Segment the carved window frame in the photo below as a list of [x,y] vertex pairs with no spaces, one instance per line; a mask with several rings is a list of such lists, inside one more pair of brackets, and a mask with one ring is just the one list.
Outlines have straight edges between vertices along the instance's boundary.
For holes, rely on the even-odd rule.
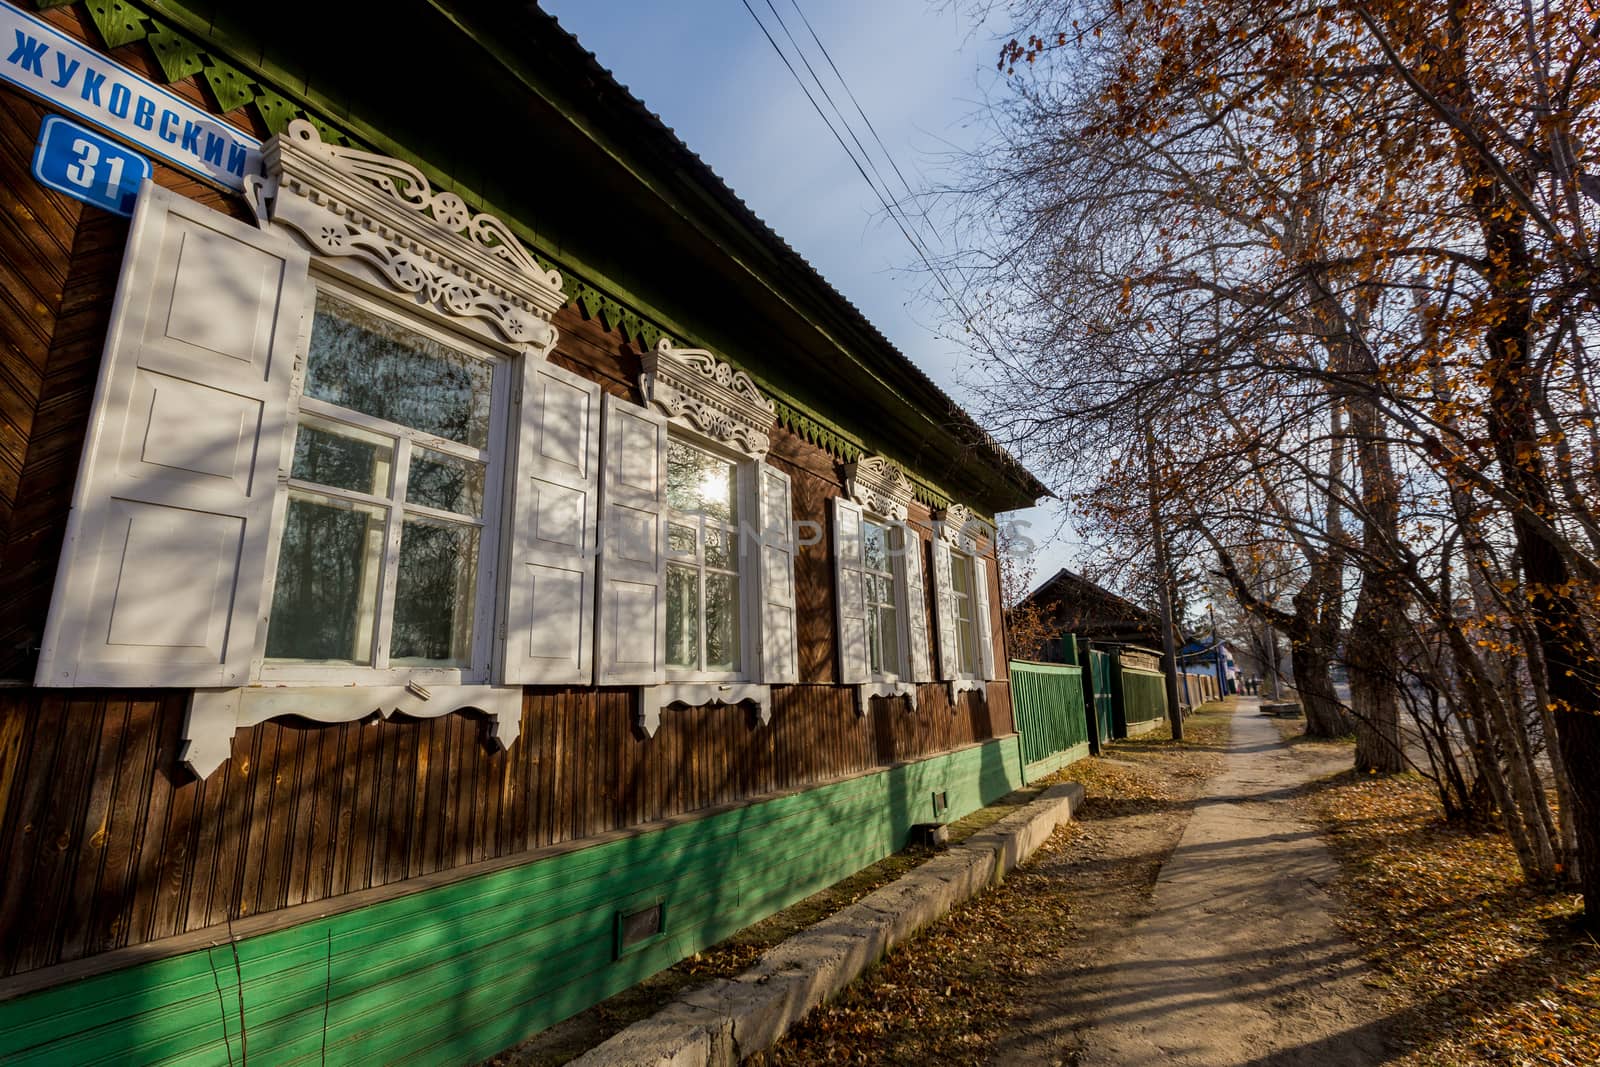
[[[457,194],[435,190],[420,170],[399,160],[324,142],[313,124],[295,119],[263,148],[264,175],[247,177],[245,193],[262,229],[278,229],[312,252],[313,289],[353,286],[383,304],[386,314],[433,334],[444,328],[502,355],[506,366],[497,368],[494,403],[500,405],[515,388],[515,360],[545,360],[559,337],[550,319],[567,302],[559,273],[542,267],[506,224],[492,215],[472,212]],[[345,722],[398,713],[429,718],[471,709],[489,716],[491,739],[508,747],[519,733],[523,686],[495,684],[426,666],[376,675],[370,667],[309,669],[301,678],[274,668],[242,688],[193,690],[186,723],[184,761],[203,778],[229,756],[234,730],[289,713],[325,722]],[[479,585],[478,594],[496,601],[488,618],[499,619],[498,583],[504,581],[498,558],[487,561],[497,570],[496,586]],[[492,445],[506,458],[516,447],[516,428],[507,426]],[[500,506],[495,521],[503,532],[510,510]],[[303,374],[305,350],[301,347],[297,378]],[[271,534],[274,557],[282,529]],[[498,657],[491,656],[491,677],[498,673]],[[302,383],[296,381],[292,402],[297,404]],[[505,481],[491,489],[501,499]]]
[[[862,519],[899,532],[899,552],[891,555],[898,621],[900,671],[872,671],[870,680],[856,685],[858,711],[864,714],[872,696],[887,697],[904,696],[912,710],[918,706],[917,680],[914,676],[912,643],[914,639],[911,611],[923,612],[923,637],[927,636],[928,622],[925,603],[912,604],[910,599],[911,585],[907,572],[907,545],[913,542],[920,553],[922,539],[909,525],[909,508],[914,498],[914,488],[904,469],[884,456],[870,455],[846,464],[844,470],[845,496],[862,507]],[[927,575],[923,575],[921,587],[926,588]]]
[[[976,561],[979,557],[979,541],[974,529],[990,529],[990,542],[994,542],[993,532],[985,521],[979,518],[964,504],[954,503],[934,515],[935,536],[949,546],[953,585],[954,566],[958,558],[965,562],[972,583],[977,581]],[[994,639],[986,620],[980,619],[977,612],[979,594],[974,584],[968,595],[973,601],[974,616],[965,623],[973,647],[975,662],[971,670],[963,668],[951,672],[945,680],[948,686],[950,700],[953,706],[960,692],[967,691],[987,694],[987,682],[982,673],[983,654],[982,643]],[[988,601],[986,590],[982,600]]]
[[760,657],[760,569],[754,552],[748,551],[745,525],[754,530],[759,502],[759,467],[771,446],[771,432],[777,420],[775,403],[763,394],[749,376],[707,350],[674,346],[665,336],[641,357],[640,390],[646,405],[667,417],[669,437],[734,461],[741,529],[738,535],[741,667],[738,677],[671,670],[664,683],[640,687],[639,724],[647,735],[655,734],[664,707],[753,703],[763,725],[771,720],[771,686],[755,679],[754,665]]

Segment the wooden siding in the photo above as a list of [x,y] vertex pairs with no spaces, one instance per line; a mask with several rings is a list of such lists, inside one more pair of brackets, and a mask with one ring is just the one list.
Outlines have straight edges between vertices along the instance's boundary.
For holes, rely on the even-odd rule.
[[[1007,739],[690,820],[642,835],[617,835],[587,848],[554,851],[539,862],[511,867],[330,916],[311,914],[295,925],[242,938],[237,944],[248,1048],[273,1063],[474,1063],[904,846],[911,824],[930,818],[933,792],[945,792],[953,819],[994,800],[1021,782],[1017,745]],[[230,949],[192,945],[190,951],[0,1003],[0,1060],[17,1065],[91,1062],[215,1064],[239,1051],[238,985]],[[667,905],[664,937],[634,952],[615,958],[612,935],[617,910],[660,899]]]
[[858,716],[851,689],[800,685],[776,690],[771,724],[763,726],[748,707],[669,708],[651,739],[636,734],[627,690],[545,689],[528,691],[519,740],[507,751],[490,750],[483,721],[472,714],[329,725],[288,717],[237,732],[232,758],[203,782],[184,772],[177,759],[187,696],[178,692],[0,691],[0,919],[0,974],[18,973],[288,907],[416,878],[775,792],[802,788],[1010,733],[1009,707],[1001,690],[988,700],[966,692],[952,709],[943,686],[924,686],[915,712],[902,700],[877,700],[871,716]]
[[[32,147],[45,110],[35,100],[0,87],[0,604],[11,605],[16,569],[30,564],[29,552],[5,552],[20,522],[22,544],[27,545],[37,521],[31,505],[35,497],[26,477],[30,443],[50,439],[54,424],[47,413],[41,420],[40,405],[50,393],[50,353],[71,271],[81,205],[36,183],[29,172]],[[29,644],[30,635],[12,610],[0,611],[0,677],[8,677],[4,666]]]

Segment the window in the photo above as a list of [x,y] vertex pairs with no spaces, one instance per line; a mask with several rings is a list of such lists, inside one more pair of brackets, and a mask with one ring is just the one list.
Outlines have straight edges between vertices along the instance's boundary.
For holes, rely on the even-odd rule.
[[[192,687],[182,758],[202,776],[228,757],[234,729],[292,711],[335,722],[395,711],[434,717],[471,705],[495,719],[494,738],[510,745],[520,724],[522,683],[590,680],[600,387],[543,362],[557,336],[547,320],[566,300],[557,274],[539,266],[499,221],[435,197],[424,177],[401,162],[322,143],[311,125],[295,119],[269,154],[273,195],[257,203],[264,225],[247,225],[147,182],[138,196],[101,363],[101,376],[39,662],[40,685]],[[334,277],[360,280],[362,293],[333,283]],[[440,205],[462,216],[445,226]]]
[[492,569],[499,458],[495,444],[503,435],[496,407],[500,363],[452,337],[393,320],[374,304],[325,288],[317,296],[294,442],[266,646],[267,670],[283,676],[337,666],[410,671],[433,668],[481,676],[486,668],[484,606]]
[[902,552],[901,528],[864,517],[862,525],[869,669],[874,677],[899,677],[905,674],[901,656],[899,589],[895,574]]
[[978,670],[977,648],[974,635],[976,617],[972,558],[960,552],[951,552],[951,579],[953,608],[958,648],[957,670],[964,674],[975,674]]
[[666,668],[671,671],[697,675],[738,677],[744,669],[741,618],[739,464],[674,436],[667,443]]

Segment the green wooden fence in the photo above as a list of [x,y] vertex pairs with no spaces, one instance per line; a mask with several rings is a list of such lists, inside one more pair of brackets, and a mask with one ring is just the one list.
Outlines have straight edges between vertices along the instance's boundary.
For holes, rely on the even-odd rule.
[[1121,669],[1121,685],[1124,715],[1130,732],[1137,732],[1141,726],[1164,718],[1167,714],[1167,706],[1164,677],[1161,673],[1130,669],[1125,666]]
[[1027,779],[1036,779],[1087,755],[1089,750],[1082,673],[1079,666],[1019,661],[1009,663],[1015,721],[1020,736],[1023,761]]

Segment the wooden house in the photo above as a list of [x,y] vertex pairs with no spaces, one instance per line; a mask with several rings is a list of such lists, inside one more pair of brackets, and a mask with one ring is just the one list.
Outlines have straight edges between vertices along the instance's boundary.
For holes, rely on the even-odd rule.
[[912,824],[959,817],[1019,784],[990,518],[1046,493],[576,42],[533,6],[410,0],[382,7],[130,0],[0,6],[0,679],[0,1063],[256,1061],[465,1063],[487,1056],[903,846]]
[[1062,568],[1028,594],[1017,606],[1031,605],[1045,626],[1057,635],[1047,642],[1041,658],[1049,662],[1071,663],[1076,661],[1064,646],[1060,635],[1073,634],[1085,640],[1110,644],[1132,643],[1160,647],[1162,641],[1160,616],[1068,569]]

